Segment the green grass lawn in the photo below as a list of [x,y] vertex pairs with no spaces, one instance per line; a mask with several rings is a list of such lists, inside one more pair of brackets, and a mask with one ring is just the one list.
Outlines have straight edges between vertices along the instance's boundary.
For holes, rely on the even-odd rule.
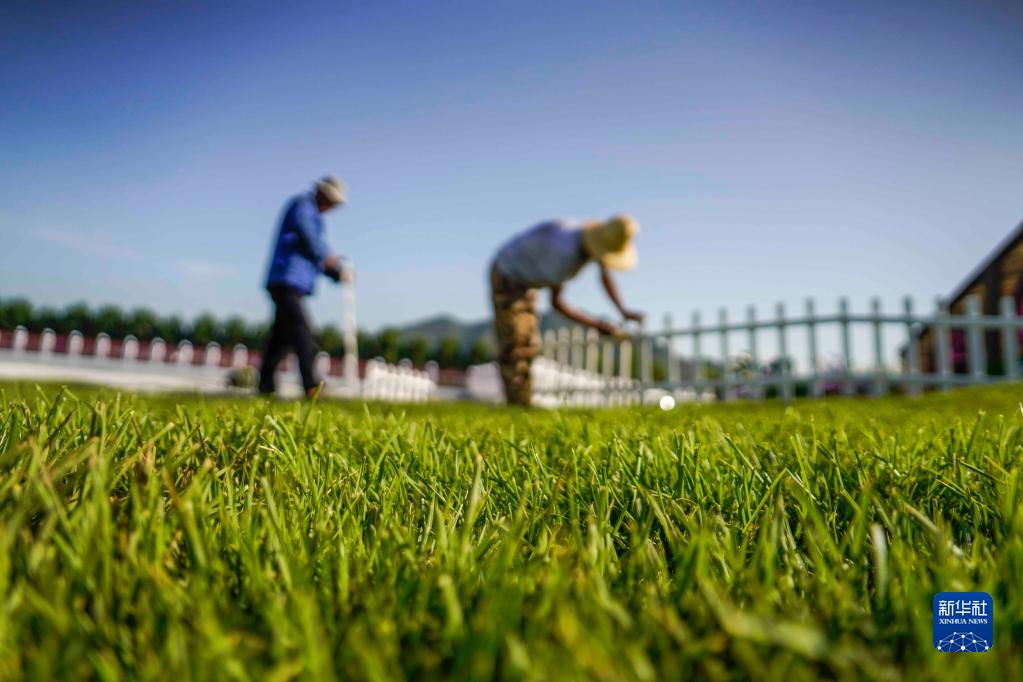
[[[681,407],[668,413],[648,409],[534,412],[460,405],[413,406],[277,403],[248,400],[137,397],[90,389],[6,385],[0,397],[0,679],[103,678],[226,679],[714,679],[1020,679],[1023,675],[1023,440],[1020,387],[962,391],[922,398]],[[931,599],[936,591],[986,590],[995,597],[995,647],[985,654],[938,654],[931,645]]]

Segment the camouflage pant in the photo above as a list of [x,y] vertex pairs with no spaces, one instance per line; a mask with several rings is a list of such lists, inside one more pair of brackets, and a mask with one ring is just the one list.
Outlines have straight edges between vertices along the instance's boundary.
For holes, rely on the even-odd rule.
[[505,389],[507,403],[513,405],[529,405],[532,397],[532,385],[530,371],[533,358],[539,354],[541,348],[538,319],[536,313],[536,291],[525,287],[504,275],[495,267],[491,267],[491,284],[497,346],[497,359]]

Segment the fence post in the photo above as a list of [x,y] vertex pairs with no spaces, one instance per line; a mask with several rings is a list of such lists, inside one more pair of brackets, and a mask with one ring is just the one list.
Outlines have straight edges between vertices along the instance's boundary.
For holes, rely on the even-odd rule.
[[722,361],[722,395],[725,401],[734,397],[733,384],[731,377],[732,372],[730,366],[730,350],[728,332],[726,328],[728,323],[726,308],[720,308],[718,317],[721,355]]
[[819,378],[818,355],[816,329],[817,321],[816,323],[815,303],[812,298],[808,298],[805,304],[807,323],[809,364],[810,376],[809,392],[811,396],[818,397],[822,394],[821,385]]
[[543,354],[547,359],[556,360],[557,356],[557,336],[555,330],[549,329],[543,333]]
[[193,360],[194,350],[190,341],[186,340],[181,340],[177,347],[176,361],[178,365],[190,366]]
[[949,343],[948,310],[947,302],[939,298],[937,302],[938,309],[935,326],[937,357],[937,362],[940,379],[940,385],[943,390],[947,390],[951,385],[951,367]]
[[137,338],[132,335],[127,335],[122,342],[122,360],[126,362],[135,362],[138,360],[139,352],[139,343]]
[[792,400],[794,395],[791,374],[792,369],[789,365],[786,331],[785,308],[784,303],[780,302],[777,305],[776,310],[779,352],[780,357],[779,364],[781,375],[781,391],[783,400],[787,402]]
[[111,341],[109,336],[105,333],[101,332],[96,337],[94,349],[94,359],[109,359],[111,348]]
[[69,358],[79,358],[82,354],[84,343],[84,337],[79,331],[75,330],[69,334],[67,352]]
[[330,364],[330,357],[328,353],[322,351],[317,353],[314,360],[314,364],[317,373],[322,380],[329,376]]
[[887,379],[883,356],[883,345],[881,313],[881,303],[879,297],[874,297],[871,301],[872,325],[873,329],[874,345],[875,385],[874,390],[876,395],[881,396],[887,394]]
[[439,381],[439,363],[434,360],[428,360],[424,366],[424,371],[429,381],[435,384]]
[[971,295],[966,299],[967,321],[967,361],[971,377],[974,381],[981,382],[986,375],[986,367],[985,350],[983,340],[983,333],[980,320],[980,305],[979,296]]
[[623,339],[619,345],[619,377],[628,380],[632,378],[632,345],[630,339]]
[[694,378],[695,390],[698,394],[702,392],[702,385],[704,376],[701,343],[701,320],[699,311],[693,311],[692,316],[693,356],[694,370]]
[[165,361],[167,352],[166,344],[162,338],[157,337],[151,340],[149,347],[149,355],[148,362],[152,364],[160,364]]
[[248,349],[244,344],[238,343],[233,346],[231,358],[231,366],[234,368],[238,368],[245,367],[248,363]]
[[28,330],[24,327],[19,325],[14,329],[12,341],[12,351],[16,356],[20,356],[26,352],[29,335]]
[[1003,318],[1002,337],[1003,363],[1005,367],[1005,377],[1010,381],[1016,381],[1019,377],[1019,362],[1018,339],[1019,331],[1017,327],[1016,304],[1013,296],[1003,296],[1000,301],[1001,313]]
[[587,371],[595,376],[599,372],[599,333],[593,329],[586,330],[586,342],[585,365]]
[[639,379],[643,384],[644,388],[654,381],[654,342],[653,337],[646,333],[646,329],[640,326],[639,333]]
[[762,376],[759,362],[757,344],[756,310],[755,306],[751,305],[747,307],[748,341],[751,370],[751,394],[756,398],[762,398]]
[[609,339],[605,339],[602,345],[602,373],[605,379],[611,379],[614,375],[614,360],[615,354],[613,341]]
[[840,332],[842,347],[844,368],[843,387],[843,394],[848,396],[856,394],[856,387],[853,378],[853,370],[851,340],[850,336],[849,309],[848,298],[842,297],[839,301]]
[[584,365],[584,359],[583,355],[584,349],[584,333],[582,327],[578,326],[574,326],[571,330],[570,343],[570,361],[572,369],[581,369]]
[[56,333],[51,328],[45,328],[40,336],[39,345],[39,355],[46,358],[52,355],[54,351],[56,342]]
[[557,363],[563,367],[569,364],[570,331],[568,327],[562,327],[557,332]]
[[207,367],[219,367],[221,356],[221,350],[220,345],[216,342],[211,342],[206,345],[204,351],[203,364]]
[[907,371],[906,390],[909,395],[917,395],[921,392],[918,377],[920,370],[918,337],[914,328],[912,297],[906,296],[903,303],[906,321],[907,341]]
[[667,381],[673,385],[677,385],[680,379],[679,374],[679,367],[674,356],[674,336],[670,335],[673,329],[673,319],[670,313],[666,313],[664,317],[665,347]]

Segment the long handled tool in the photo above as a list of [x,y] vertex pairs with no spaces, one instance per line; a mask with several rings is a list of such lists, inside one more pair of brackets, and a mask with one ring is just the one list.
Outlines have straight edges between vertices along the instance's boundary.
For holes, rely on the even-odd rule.
[[343,364],[345,391],[349,397],[357,397],[360,393],[358,354],[354,268],[353,262],[349,259],[345,258],[342,263],[343,271],[351,275],[347,280],[341,283],[343,304],[342,319],[343,342],[345,354]]

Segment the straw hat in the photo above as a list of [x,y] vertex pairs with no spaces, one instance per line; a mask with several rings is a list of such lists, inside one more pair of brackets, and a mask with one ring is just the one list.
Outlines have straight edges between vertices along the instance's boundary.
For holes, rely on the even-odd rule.
[[582,233],[582,240],[585,248],[591,257],[610,269],[622,271],[629,270],[636,266],[638,256],[633,239],[639,233],[639,226],[633,217],[624,214],[614,216],[606,221],[593,223],[585,226]]
[[345,184],[333,176],[327,175],[315,183],[315,190],[328,200],[335,204],[344,204],[347,200],[347,188]]

